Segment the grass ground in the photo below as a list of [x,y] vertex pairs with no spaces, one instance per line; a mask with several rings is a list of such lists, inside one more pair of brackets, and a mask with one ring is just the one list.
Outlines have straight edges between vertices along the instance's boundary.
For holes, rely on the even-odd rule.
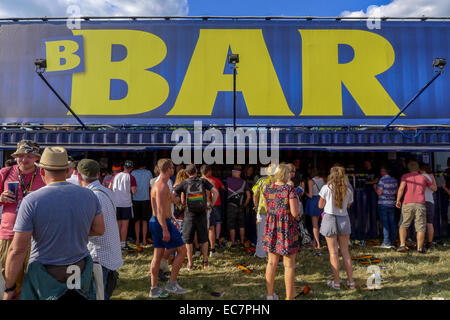
[[[338,292],[326,286],[326,281],[332,279],[327,248],[322,249],[323,256],[315,256],[312,249],[302,249],[296,259],[296,289],[298,293],[307,285],[311,287],[310,293],[296,298],[300,300],[348,299],[357,300],[391,300],[418,299],[429,300],[435,297],[450,299],[450,247],[439,246],[423,255],[411,250],[407,253],[398,253],[392,249],[354,246],[350,249],[352,256],[372,255],[382,260],[378,265],[383,279],[381,290],[370,290],[365,286],[369,275],[367,271],[368,266],[353,261],[354,278],[357,286],[356,291],[343,288]],[[179,276],[179,283],[188,290],[187,294],[178,296],[172,295],[167,299],[200,300],[257,300],[266,299],[265,274],[266,260],[246,255],[243,249],[235,248],[231,249],[220,249],[221,257],[209,258],[209,268],[205,270],[201,269],[202,258],[198,257],[193,261],[197,268],[188,272],[183,266]],[[124,265],[119,271],[120,277],[112,298],[124,300],[147,299],[150,287],[149,268],[154,248],[150,247],[140,253],[134,252],[124,253]],[[283,265],[278,265],[275,283],[275,290],[282,300],[285,296]],[[236,266],[242,262],[254,271],[250,274],[246,274]],[[341,258],[341,281],[347,281]],[[225,292],[222,298],[212,296],[211,292]]]

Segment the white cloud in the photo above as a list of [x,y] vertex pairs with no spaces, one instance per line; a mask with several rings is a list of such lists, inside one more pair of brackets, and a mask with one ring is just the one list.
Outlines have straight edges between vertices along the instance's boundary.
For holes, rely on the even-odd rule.
[[0,3],[0,17],[4,18],[9,17],[66,17],[71,14],[67,12],[68,6],[75,5],[79,7],[81,16],[153,16],[180,15],[184,16],[188,15],[188,0],[105,0],[103,1],[95,0],[3,0]]
[[375,5],[369,6],[366,11],[362,10],[358,11],[343,11],[340,16],[357,17],[420,17],[424,16],[429,17],[439,17],[450,16],[450,0],[393,0],[392,2],[386,5],[377,6]]

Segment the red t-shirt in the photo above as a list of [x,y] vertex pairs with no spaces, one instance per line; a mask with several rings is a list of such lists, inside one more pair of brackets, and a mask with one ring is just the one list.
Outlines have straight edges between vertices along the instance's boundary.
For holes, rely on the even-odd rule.
[[216,206],[222,205],[221,204],[220,192],[220,188],[222,188],[224,186],[221,180],[215,177],[211,176],[209,178],[213,183],[214,187],[218,190],[218,196],[215,204],[213,205]]
[[402,182],[405,181],[406,185],[403,204],[414,203],[418,203],[425,204],[425,189],[432,185],[431,181],[427,179],[424,175],[417,173],[409,173],[403,175],[401,179]]
[[[19,202],[12,203],[3,203],[3,209],[0,228],[0,239],[5,240],[9,240],[13,238],[14,234],[13,230],[17,215],[16,211],[18,203]],[[19,181],[18,172],[18,165],[14,165],[7,176],[10,167],[5,167],[0,170],[0,193],[2,193],[8,189],[8,182]],[[45,186],[45,184],[42,179],[38,169],[36,175],[33,180],[30,191],[35,191]],[[34,172],[25,175],[24,182],[25,186],[28,186],[34,174]],[[23,199],[22,188],[19,182],[18,201]]]

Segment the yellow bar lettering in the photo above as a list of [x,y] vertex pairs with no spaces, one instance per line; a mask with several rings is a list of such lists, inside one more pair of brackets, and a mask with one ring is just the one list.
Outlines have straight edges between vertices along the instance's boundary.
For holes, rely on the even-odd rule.
[[[150,33],[134,30],[73,30],[74,35],[82,35],[84,40],[85,56],[85,72],[73,74],[71,106],[76,113],[83,115],[115,115],[138,114],[153,110],[161,105],[168,98],[169,88],[167,81],[159,75],[146,69],[156,66],[164,59],[167,53],[167,48],[162,39]],[[128,90],[126,97],[119,100],[110,100],[110,79],[119,79],[127,82]],[[113,44],[119,44],[127,48],[127,56],[121,61],[111,61],[111,49]]]
[[228,52],[230,46],[233,53],[238,53],[240,60],[237,71],[237,91],[242,91],[245,100],[249,115],[254,116],[294,116],[287,103],[269,54],[263,37],[262,30],[230,29],[202,29],[194,52],[184,80],[175,104],[173,108],[167,115],[197,115],[206,116],[212,113],[218,91],[233,91],[233,75],[223,74]]
[[[77,42],[69,40],[59,40],[57,41],[46,41],[45,44],[46,52],[47,68],[47,72],[60,71],[70,70],[76,68],[80,63],[80,57],[74,53],[80,48]],[[61,59],[65,60],[65,64],[61,64]],[[59,49],[63,46],[63,50]]]
[[[364,113],[368,116],[391,116],[398,113],[399,109],[395,103],[380,83],[375,76],[384,72],[391,67],[395,59],[395,54],[391,44],[383,37],[371,32],[360,30],[299,30],[302,40],[303,98],[303,106],[300,116],[342,116],[342,83],[344,84]],[[354,59],[348,63],[338,64],[338,44],[345,44],[351,46],[354,51]]]

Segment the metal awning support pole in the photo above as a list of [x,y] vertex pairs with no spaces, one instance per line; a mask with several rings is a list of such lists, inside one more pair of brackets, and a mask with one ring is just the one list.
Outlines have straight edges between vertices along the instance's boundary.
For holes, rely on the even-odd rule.
[[405,107],[403,107],[399,113],[384,127],[384,130],[388,129],[388,128],[404,111],[421,95],[437,78],[442,74],[443,70],[441,70],[437,72],[437,73],[419,92],[409,101]]
[[63,104],[67,109],[76,119],[81,125],[82,127],[82,129],[87,129],[83,122],[81,120],[70,107],[55,90],[50,84],[47,80],[43,75],[41,71],[40,73],[37,69],[36,72],[38,75],[51,90],[56,96]]

